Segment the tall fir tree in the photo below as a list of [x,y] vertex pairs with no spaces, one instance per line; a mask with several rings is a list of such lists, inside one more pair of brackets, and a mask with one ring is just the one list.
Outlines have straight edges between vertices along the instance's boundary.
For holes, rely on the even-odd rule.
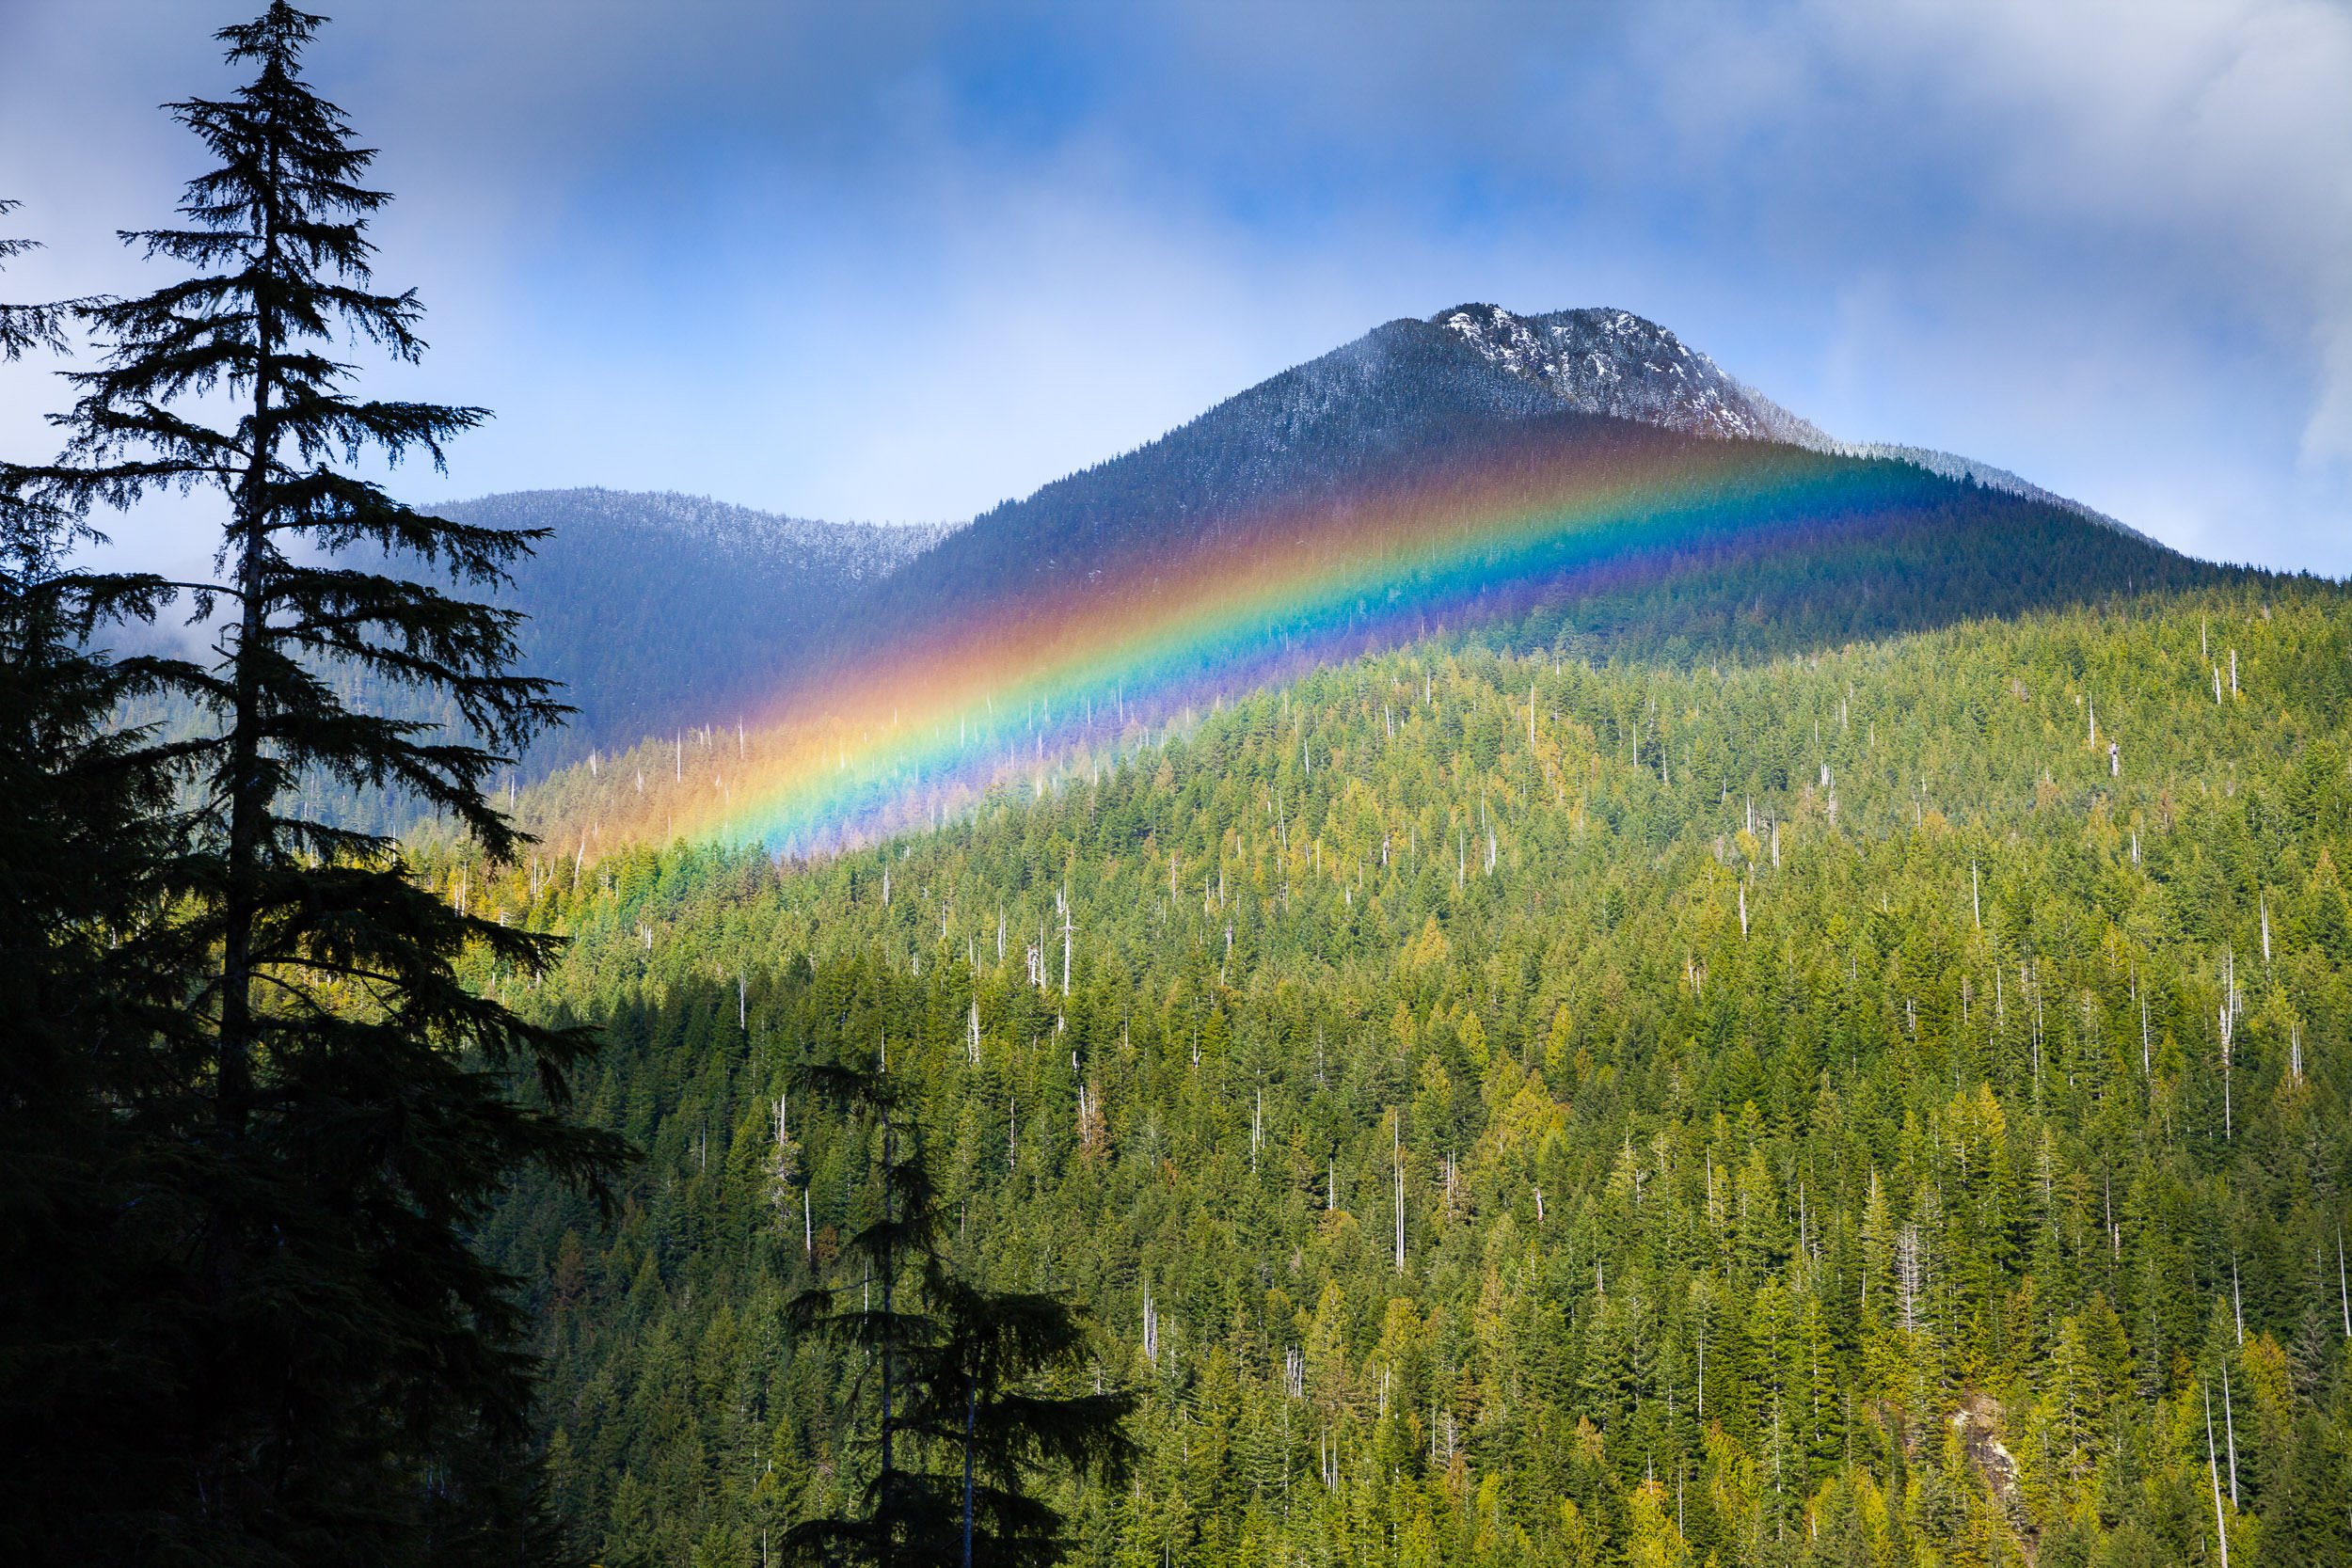
[[[0,362],[14,362],[26,353],[42,348],[60,350],[66,345],[61,325],[71,307],[54,303],[0,303]],[[39,247],[39,242],[21,237],[0,237],[0,265]],[[0,198],[0,217],[8,217],[18,211],[23,203],[13,198]]]
[[[416,295],[373,292],[367,221],[389,198],[358,182],[374,156],[304,80],[301,56],[324,21],[281,3],[216,36],[248,77],[230,98],[169,104],[218,163],[186,187],[180,226],[124,236],[186,273],[142,297],[85,303],[77,312],[104,356],[74,377],[66,452],[40,481],[57,506],[128,505],[156,488],[217,490],[228,511],[214,579],[191,585],[199,616],[218,614],[209,660],[171,673],[213,726],[178,753],[191,783],[187,845],[170,863],[174,940],[190,958],[183,1000],[189,1049],[157,1053],[158,1080],[143,1086],[144,1136],[175,1151],[170,1178],[184,1217],[176,1258],[184,1302],[171,1337],[173,1464],[158,1479],[156,1548],[225,1562],[516,1560],[546,1550],[527,1429],[533,1377],[512,1281],[470,1246],[469,1230],[514,1174],[532,1166],[593,1185],[621,1151],[616,1140],[564,1119],[568,1076],[594,1045],[587,1032],[535,1025],[461,982],[459,961],[473,949],[508,974],[537,971],[552,954],[550,940],[455,910],[412,878],[397,845],[303,810],[305,781],[402,791],[455,822],[493,862],[512,856],[520,835],[481,794],[488,773],[564,711],[546,682],[514,673],[516,615],[458,595],[498,584],[534,535],[453,524],[409,508],[356,472],[361,455],[441,457],[443,441],[486,418],[481,409],[358,398],[335,343],[366,339],[405,363],[421,355]],[[339,696],[338,671],[452,701],[472,733],[455,737]]]

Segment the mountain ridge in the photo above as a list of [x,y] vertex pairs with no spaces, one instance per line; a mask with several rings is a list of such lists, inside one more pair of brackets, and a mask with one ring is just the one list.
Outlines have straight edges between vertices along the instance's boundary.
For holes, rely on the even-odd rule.
[[[1376,475],[1430,474],[1515,444],[1533,450],[1686,442],[1777,444],[1837,462],[1894,461],[1961,488],[1935,507],[1991,523],[2015,505],[2044,505],[2151,547],[2153,542],[2006,471],[1947,453],[1840,441],[1749,387],[1664,326],[1624,309],[1593,308],[1528,316],[1472,303],[1390,323],[1239,391],[1155,438],[954,525],[882,526],[802,520],[674,492],[638,494],[593,488],[502,493],[442,508],[455,517],[555,530],[505,600],[533,616],[523,635],[532,662],[566,685],[580,715],[530,757],[532,773],[696,725],[750,720],[893,645],[904,647],[987,615],[1050,615],[1053,594],[1097,599],[1104,582],[1205,559],[1290,510],[1324,531]],[[1943,580],[1956,598],[1980,592],[1934,557],[1976,546],[1913,531],[1905,545],[1905,626],[1918,624]],[[1851,611],[1850,636],[1885,629],[1883,594]],[[1730,625],[1734,585],[1721,567],[1723,606],[1713,622]],[[2116,586],[2146,578],[2147,567],[2125,565],[2106,574]],[[1802,618],[1835,634],[1809,598]],[[2045,580],[2025,598],[2061,591]],[[1641,637],[1622,621],[1612,635]]]

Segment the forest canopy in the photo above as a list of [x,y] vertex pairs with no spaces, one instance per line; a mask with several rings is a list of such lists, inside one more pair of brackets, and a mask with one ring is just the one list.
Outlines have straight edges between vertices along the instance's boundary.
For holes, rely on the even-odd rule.
[[480,982],[537,1017],[603,1021],[611,1042],[582,1105],[646,1151],[612,1229],[549,1186],[507,1204],[485,1241],[535,1288],[552,1375],[544,1412],[560,1509],[608,1559],[759,1562],[772,1538],[858,1483],[863,1385],[850,1359],[788,1333],[785,1309],[874,1200],[850,1125],[788,1095],[797,1062],[878,1049],[913,1087],[962,1265],[998,1286],[1073,1291],[1104,1327],[1100,1370],[1141,1391],[1131,1481],[1062,1493],[1083,1562],[2343,1562],[2352,1406],[2343,1233],[2352,1165],[2352,918],[2341,870],[2352,847],[2352,607],[2332,585],[2279,581],[2132,598],[1728,669],[1589,663],[1545,649],[1428,644],[1322,671],[936,831],[817,863],[675,844],[488,879],[453,857],[431,870],[446,888],[571,936],[568,958],[537,986],[485,970]]

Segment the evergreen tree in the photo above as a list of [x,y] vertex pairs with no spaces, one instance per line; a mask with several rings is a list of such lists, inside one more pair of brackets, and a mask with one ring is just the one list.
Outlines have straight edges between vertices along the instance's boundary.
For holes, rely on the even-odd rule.
[[987,1290],[938,1268],[930,1285],[943,1332],[920,1355],[908,1424],[940,1445],[959,1462],[957,1560],[964,1565],[1051,1564],[1064,1550],[1062,1513],[1036,1495],[1032,1479],[1041,1472],[1104,1477],[1123,1474],[1134,1453],[1123,1426],[1136,1402],[1127,1390],[1072,1391],[1053,1386],[1050,1377],[1082,1369],[1088,1345],[1083,1317],[1058,1293]]
[[[66,344],[60,324],[72,305],[56,303],[0,304],[0,362],[15,362],[25,353],[43,348],[60,351]],[[0,264],[39,247],[39,242],[22,238],[0,237]],[[11,198],[0,198],[0,218],[13,214],[23,204]]]
[[953,1538],[953,1516],[940,1489],[917,1468],[906,1440],[909,1366],[920,1353],[937,1348],[944,1326],[918,1296],[938,1245],[941,1226],[936,1196],[900,1085],[879,1061],[871,1066],[805,1062],[795,1074],[805,1093],[838,1105],[864,1124],[875,1146],[875,1214],[848,1236],[842,1251],[847,1261],[834,1284],[805,1290],[793,1303],[793,1322],[803,1332],[854,1348],[869,1359],[876,1404],[873,1468],[849,1511],[801,1522],[787,1537],[787,1555],[816,1562],[847,1561],[882,1565],[941,1562]]
[[873,1068],[805,1063],[797,1074],[803,1088],[851,1109],[877,1145],[875,1194],[880,1211],[848,1238],[840,1278],[800,1296],[795,1314],[803,1330],[858,1349],[869,1358],[877,1387],[876,1464],[851,1510],[802,1522],[786,1540],[787,1553],[810,1561],[887,1564],[1051,1564],[1064,1551],[1062,1513],[1034,1494],[1041,1472],[1116,1476],[1133,1453],[1122,1429],[1134,1399],[1120,1390],[1067,1391],[1045,1380],[1082,1367],[1088,1339],[1081,1313],[1056,1293],[993,1291],[959,1276],[945,1255],[939,1202],[904,1080],[888,1076],[879,1062]]
[[[323,21],[281,3],[217,36],[249,77],[231,97],[169,105],[218,162],[185,188],[182,226],[125,237],[187,272],[140,298],[85,302],[76,313],[105,350],[98,367],[75,374],[66,454],[40,477],[43,497],[64,509],[129,504],[155,486],[217,489],[229,507],[216,579],[192,585],[199,615],[221,610],[210,661],[167,672],[214,723],[176,753],[191,781],[187,846],[170,861],[171,940],[190,958],[180,1001],[187,1048],[156,1051],[140,1095],[141,1138],[171,1154],[158,1213],[176,1214],[177,1315],[157,1347],[173,1370],[165,1430],[177,1458],[153,1475],[156,1547],[211,1560],[508,1561],[541,1547],[526,1426],[532,1379],[511,1279],[472,1249],[469,1231],[515,1172],[529,1166],[593,1183],[621,1146],[562,1118],[568,1074],[593,1044],[586,1031],[531,1023],[461,982],[459,960],[473,951],[510,974],[545,965],[551,941],[456,909],[413,880],[397,845],[304,815],[296,791],[308,780],[406,791],[454,820],[493,862],[512,856],[518,833],[480,794],[487,772],[563,712],[546,683],[513,673],[515,616],[421,582],[338,562],[354,546],[456,587],[495,588],[532,535],[447,523],[405,506],[352,470],[364,451],[440,459],[443,440],[485,418],[480,409],[358,399],[331,347],[346,332],[411,363],[421,352],[415,294],[372,293],[366,221],[389,198],[358,182],[373,156],[303,80],[300,57]],[[451,702],[473,733],[458,739],[339,698],[338,669]]]
[[[104,622],[154,612],[163,589],[150,577],[71,572],[61,562],[77,531],[74,520],[40,496],[25,468],[0,463],[0,797],[9,807],[0,817],[0,1436],[12,1459],[0,1472],[0,1556],[23,1563],[129,1556],[146,1527],[139,1480],[168,1461],[152,1417],[172,1378],[159,1343],[155,1282],[166,1204],[152,1203],[158,1164],[135,1134],[154,1040],[168,1037],[173,1012],[171,939],[152,920],[176,837],[169,755],[107,725],[119,704],[156,688],[165,667],[146,659],[110,661],[88,649]],[[0,361],[64,345],[65,306],[0,306]],[[23,252],[26,242],[0,240],[0,261]]]

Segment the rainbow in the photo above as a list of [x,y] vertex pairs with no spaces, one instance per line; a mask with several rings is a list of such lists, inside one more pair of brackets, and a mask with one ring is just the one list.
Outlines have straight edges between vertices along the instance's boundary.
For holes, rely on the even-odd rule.
[[1384,465],[1311,499],[1229,514],[1179,545],[1105,551],[1073,582],[1053,578],[959,609],[952,621],[919,634],[887,637],[780,692],[755,735],[703,751],[690,774],[681,745],[676,771],[619,808],[623,834],[759,843],[777,854],[812,852],[945,820],[993,788],[1019,783],[1041,788],[1075,758],[1137,742],[1220,699],[1327,661],[1398,645],[1443,626],[1466,626],[1640,578],[1712,567],[1837,531],[1947,507],[1955,487],[1908,465],[1836,459],[1760,443],[1677,437],[1605,420],[1532,421]]

